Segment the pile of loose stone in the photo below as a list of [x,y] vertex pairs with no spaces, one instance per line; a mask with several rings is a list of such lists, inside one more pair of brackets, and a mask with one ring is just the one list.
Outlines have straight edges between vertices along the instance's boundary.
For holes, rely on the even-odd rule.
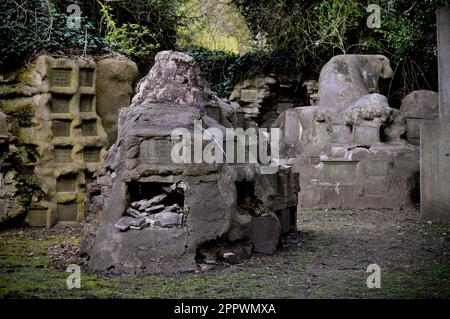
[[186,188],[185,183],[179,182],[163,188],[164,193],[147,200],[147,199],[142,200],[131,203],[131,207],[127,209],[127,216],[122,217],[115,223],[115,227],[121,231],[136,230],[141,230],[149,226],[169,228],[179,226],[183,224],[183,217],[186,212],[184,207],[180,207],[177,203],[169,206],[163,204],[169,195],[175,192],[183,194]]

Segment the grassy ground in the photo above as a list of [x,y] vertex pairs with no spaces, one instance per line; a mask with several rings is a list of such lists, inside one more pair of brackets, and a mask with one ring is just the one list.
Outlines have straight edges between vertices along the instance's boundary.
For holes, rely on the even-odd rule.
[[[215,269],[206,272],[177,274],[170,276],[118,277],[111,278],[90,274],[83,266],[80,289],[67,290],[66,281],[68,274],[65,270],[70,263],[83,264],[84,260],[76,256],[81,236],[79,229],[35,229],[31,228],[0,230],[0,298],[212,298],[421,298],[450,298],[450,226],[418,223],[418,211],[303,211],[299,216],[299,233],[288,235],[283,241],[283,248],[273,256],[255,256],[236,265],[217,265]],[[381,289],[367,289],[367,266],[374,263],[381,267]]]

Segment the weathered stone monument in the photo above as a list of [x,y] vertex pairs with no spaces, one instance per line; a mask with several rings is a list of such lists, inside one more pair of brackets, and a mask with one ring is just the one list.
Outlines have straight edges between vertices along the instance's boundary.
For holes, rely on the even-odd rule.
[[406,119],[407,127],[407,139],[409,143],[420,146],[420,128],[422,124],[430,124],[435,120],[439,118],[439,94],[436,92],[424,90],[415,91],[407,95],[402,101],[400,109]]
[[89,266],[92,270],[125,273],[167,273],[197,269],[197,263],[214,263],[217,258],[233,263],[250,255],[253,251],[270,254],[276,250],[282,233],[296,228],[296,186],[290,168],[281,167],[271,174],[261,174],[262,167],[257,164],[228,164],[197,162],[176,163],[173,158],[174,141],[172,137],[174,130],[188,132],[194,138],[192,145],[198,137],[201,147],[213,143],[207,135],[196,133],[196,122],[202,120],[200,132],[212,128],[220,130],[232,127],[236,106],[221,100],[212,92],[192,57],[177,52],[165,51],[156,55],[154,67],[139,84],[138,91],[130,106],[121,110],[119,118],[118,139],[109,151],[103,168],[96,181],[91,185],[89,206],[91,213],[86,224],[83,249],[90,257]]
[[[114,137],[114,125],[108,125],[111,130],[105,131],[100,113],[106,114],[108,123],[114,122],[113,118],[118,116],[118,110],[110,106],[112,102],[122,106],[129,101],[132,93],[131,87],[138,70],[133,62],[123,59],[110,59],[106,62],[100,61],[99,65],[92,59],[83,59],[53,58],[49,56],[40,56],[31,64],[2,76],[0,91],[0,109],[9,117],[11,124],[11,134],[15,139],[20,161],[27,170],[14,176],[15,180],[28,176],[35,183],[26,206],[28,223],[33,226],[73,225],[84,219],[86,185],[92,181],[93,175],[101,166],[108,144],[108,132]],[[118,65],[122,67],[120,72],[113,71]]]
[[412,206],[418,199],[419,152],[417,147],[406,142],[404,137],[407,130],[405,118],[400,111],[390,107],[385,96],[378,94],[378,79],[393,76],[387,57],[376,55],[341,55],[333,58],[323,68],[320,75],[318,97],[320,106],[299,107],[282,115],[275,123],[282,131],[282,154],[285,162],[295,162],[294,170],[300,174],[299,208],[313,209],[334,208],[387,208],[396,209]]
[[439,71],[439,119],[422,125],[420,141],[421,149],[421,217],[423,221],[450,222],[450,65],[449,61],[450,53],[450,7],[444,7],[437,10],[438,61]]

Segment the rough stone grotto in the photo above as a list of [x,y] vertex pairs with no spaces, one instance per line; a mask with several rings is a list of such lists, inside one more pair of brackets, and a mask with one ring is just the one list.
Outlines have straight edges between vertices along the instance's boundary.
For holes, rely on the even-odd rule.
[[[412,206],[419,201],[419,126],[437,118],[437,92],[417,91],[405,96],[400,109],[391,108],[386,97],[378,93],[378,81],[392,76],[389,59],[378,55],[342,55],[334,57],[323,68],[318,81],[306,80],[302,97],[284,97],[280,92],[291,87],[288,80],[271,75],[254,76],[237,85],[229,100],[218,98],[203,78],[193,58],[179,52],[165,51],[156,55],[154,67],[138,84],[129,106],[138,69],[134,63],[121,59],[101,59],[97,62],[40,57],[35,64],[2,80],[1,91],[0,138],[1,156],[0,195],[1,221],[25,212],[30,225],[49,226],[84,220],[83,252],[89,256],[89,266],[93,271],[119,273],[167,273],[192,270],[221,260],[234,263],[255,253],[272,254],[278,249],[282,235],[296,229],[297,211],[303,209],[344,208],[359,209],[374,208],[399,209]],[[209,136],[196,136],[195,126],[199,120],[203,131],[213,128],[223,132],[228,128],[272,127],[280,130],[280,155],[273,157],[270,166],[259,163],[173,163],[172,156],[174,142],[172,134],[175,129],[185,129],[207,146],[213,139]],[[19,120],[18,114],[26,115]]]
[[92,212],[86,231],[85,249],[90,255],[89,265],[93,270],[104,271],[161,273],[196,269],[196,262],[206,264],[221,258],[232,263],[251,255],[252,251],[270,254],[276,250],[282,233],[295,229],[296,217],[295,185],[289,169],[283,168],[273,174],[261,174],[259,165],[233,164],[174,164],[171,158],[171,134],[174,129],[185,128],[194,132],[194,120],[202,119],[206,128],[211,127],[222,129],[232,126],[237,106],[218,99],[203,79],[193,58],[180,53],[162,52],[157,55],[155,65],[148,75],[140,82],[137,93],[129,107],[121,110],[119,118],[119,137],[106,156],[104,170],[90,191]]

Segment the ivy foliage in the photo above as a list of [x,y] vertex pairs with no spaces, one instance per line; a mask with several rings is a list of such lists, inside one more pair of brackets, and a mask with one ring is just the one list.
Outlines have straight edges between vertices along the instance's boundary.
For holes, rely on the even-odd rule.
[[178,47],[177,50],[181,51],[193,57],[199,66],[205,79],[210,83],[212,90],[222,97],[228,97],[235,83],[235,79],[234,78],[235,74],[233,69],[239,59],[239,55],[229,52],[208,50],[204,48],[195,46],[189,47]]
[[65,11],[61,11],[54,3],[48,0],[2,0],[0,3],[0,21],[2,21],[0,28],[0,71],[6,71],[21,65],[29,58],[36,54],[46,52],[57,52],[66,53],[75,52],[79,54],[84,52],[89,53],[96,53],[106,51],[109,49],[108,41],[98,35],[96,28],[88,18],[82,16],[80,19],[80,28],[70,28],[67,22],[68,15]]
[[160,45],[157,41],[155,34],[149,29],[149,27],[134,23],[124,23],[117,27],[117,23],[111,13],[111,8],[108,4],[103,4],[99,1],[101,8],[102,18],[106,27],[105,37],[112,45],[115,50],[128,56],[131,56],[140,59],[145,59],[150,54],[160,47]]
[[[437,89],[436,42],[436,10],[439,6],[448,5],[448,0],[317,0],[231,0],[238,6],[255,38],[263,38],[266,52],[277,51],[288,52],[298,69],[311,68],[313,75],[317,76],[322,66],[332,57],[338,54],[385,54],[391,61],[395,74],[394,78],[385,89],[390,98],[399,100],[402,96],[416,89]],[[366,23],[371,14],[367,9],[370,4],[380,6],[381,22],[380,28],[370,28]]]
[[158,51],[172,49],[176,48],[177,34],[177,30],[184,22],[184,17],[180,14],[178,9],[188,0],[117,0],[113,1],[103,0],[81,0],[82,6],[85,14],[89,16],[105,38],[110,41],[114,49],[134,59],[142,69],[146,69],[153,64],[154,57]]

